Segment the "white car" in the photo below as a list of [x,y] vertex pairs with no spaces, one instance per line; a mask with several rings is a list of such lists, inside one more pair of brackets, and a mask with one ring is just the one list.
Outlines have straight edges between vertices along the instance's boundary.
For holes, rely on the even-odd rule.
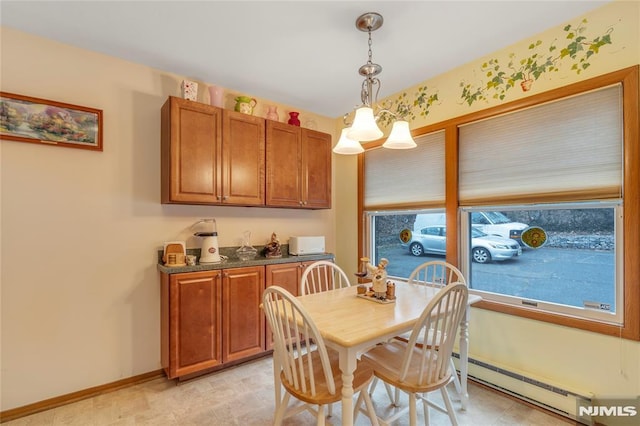
[[471,217],[472,227],[479,230],[488,235],[497,235],[506,238],[516,240],[522,247],[521,237],[522,231],[529,226],[526,224],[512,221],[502,213],[495,211],[483,211],[481,212],[472,212]]
[[[472,227],[472,261],[479,263],[487,263],[493,261],[499,261],[514,258],[522,254],[522,249],[517,241],[508,238],[504,238],[494,235],[488,235]],[[402,245],[409,248],[411,254],[415,256],[420,256],[425,253],[442,254],[446,254],[446,227],[443,225],[435,225],[426,227],[417,232],[412,233],[411,240],[407,243]]]

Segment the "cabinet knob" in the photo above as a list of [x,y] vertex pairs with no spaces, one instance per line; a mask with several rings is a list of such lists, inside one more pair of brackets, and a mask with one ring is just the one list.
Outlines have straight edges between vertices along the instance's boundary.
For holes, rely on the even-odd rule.
[[228,196],[223,196],[222,198],[223,200],[227,200],[228,198]]
[[307,205],[307,201],[303,201],[305,202],[302,204]]
[[299,205],[302,205],[304,203],[301,201],[299,201]]
[[221,198],[218,194],[216,197],[216,200],[220,200]]

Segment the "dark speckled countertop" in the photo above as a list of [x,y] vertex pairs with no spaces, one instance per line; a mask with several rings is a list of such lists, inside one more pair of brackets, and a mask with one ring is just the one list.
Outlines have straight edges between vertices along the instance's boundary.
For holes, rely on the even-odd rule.
[[[242,261],[236,257],[236,250],[240,247],[220,247],[220,254],[229,258],[218,263],[204,264],[197,264],[193,266],[167,267],[163,265],[162,260],[163,250],[158,251],[158,262],[157,267],[159,271],[168,274],[214,270],[233,268],[278,264],[297,262],[304,262],[322,260],[333,260],[335,256],[331,253],[318,254],[299,256],[288,254],[288,245],[281,245],[283,256],[278,258],[267,258],[260,254],[264,247],[254,246],[258,251],[258,255],[254,259],[246,261]],[[200,249],[187,249],[187,254],[196,255],[199,261]]]

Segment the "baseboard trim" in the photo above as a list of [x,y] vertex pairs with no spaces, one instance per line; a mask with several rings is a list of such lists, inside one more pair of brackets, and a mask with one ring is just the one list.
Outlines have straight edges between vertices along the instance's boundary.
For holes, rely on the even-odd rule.
[[94,387],[48,399],[24,406],[0,412],[0,423],[6,422],[30,415],[67,404],[103,394],[165,376],[163,369],[158,370],[127,378],[110,383]]

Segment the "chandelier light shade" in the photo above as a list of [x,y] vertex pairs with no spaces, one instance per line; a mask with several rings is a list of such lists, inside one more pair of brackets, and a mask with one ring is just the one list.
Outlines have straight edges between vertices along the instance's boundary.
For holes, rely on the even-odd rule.
[[383,133],[378,127],[371,107],[361,107],[356,110],[354,121],[347,134],[348,138],[358,141],[370,141],[378,139],[382,137]]
[[[395,119],[399,116],[387,109],[380,109],[377,113],[373,110],[377,102],[377,97],[381,84],[377,77],[382,71],[382,67],[378,64],[372,62],[372,42],[371,33],[382,26],[383,18],[379,13],[371,12],[359,16],[356,21],[356,29],[368,33],[368,62],[359,68],[359,74],[365,78],[361,87],[361,105],[357,107],[353,122],[349,125],[347,121],[348,114],[343,118],[348,127],[342,130],[341,137],[333,152],[340,154],[357,154],[365,151],[360,143],[380,139],[384,134],[376,123],[382,114],[391,114]],[[410,133],[408,122],[403,120],[394,121],[391,133],[387,141],[383,144],[383,148],[400,149],[407,149],[417,147]]]
[[350,139],[347,135],[349,128],[342,129],[340,138],[336,146],[334,147],[333,152],[337,154],[349,155],[358,154],[364,152],[364,148],[362,146],[358,141]]
[[390,135],[382,146],[389,149],[409,149],[417,147],[417,145],[413,139],[409,128],[409,124],[407,121],[399,120],[394,122]]

